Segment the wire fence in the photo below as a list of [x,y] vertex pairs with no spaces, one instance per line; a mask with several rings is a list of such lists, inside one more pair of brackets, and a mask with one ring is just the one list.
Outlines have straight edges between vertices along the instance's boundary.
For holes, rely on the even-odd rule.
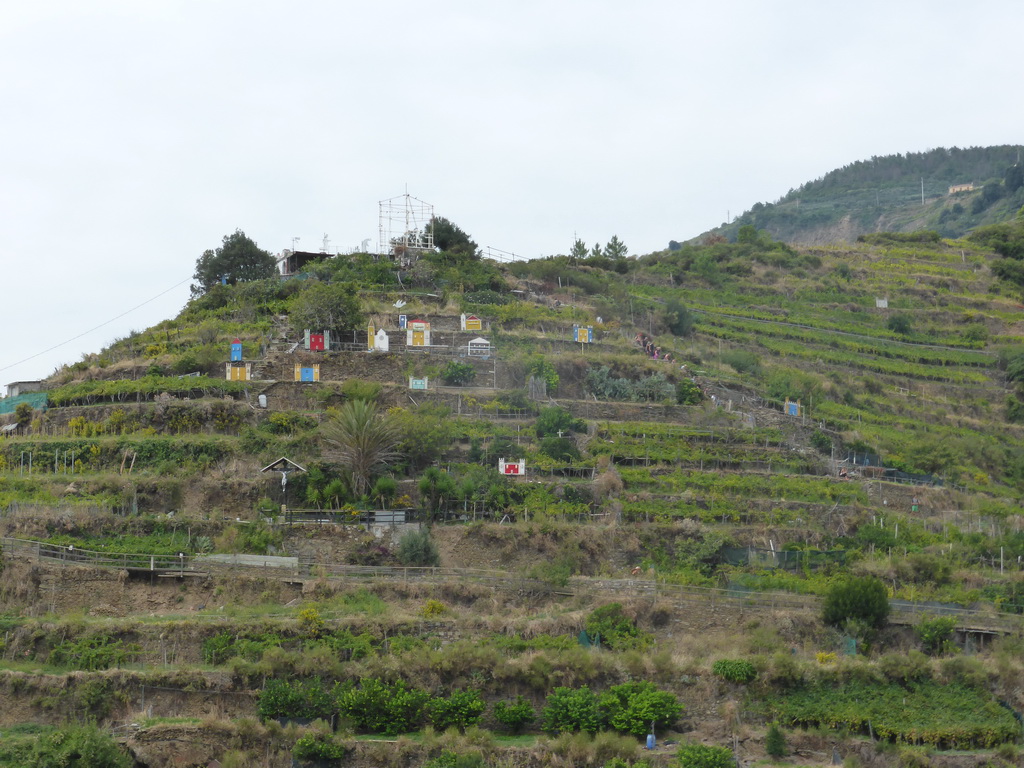
[[[738,587],[723,588],[668,584],[651,579],[597,579],[576,577],[561,585],[498,570],[459,568],[389,566],[365,566],[299,561],[291,565],[272,565],[272,561],[292,560],[288,558],[270,558],[262,565],[246,562],[218,562],[203,558],[146,554],[116,554],[74,549],[27,540],[2,538],[4,558],[23,558],[68,566],[84,566],[157,572],[182,575],[219,572],[224,575],[256,575],[290,580],[317,579],[351,581],[389,581],[431,583],[462,583],[520,592],[544,592],[578,596],[642,596],[667,600],[680,607],[698,605],[713,609],[717,605],[775,611],[790,610],[813,612],[820,610],[821,599],[816,596],[782,592],[749,591]],[[970,632],[1010,632],[1024,629],[1024,617],[1018,613],[1024,606],[1012,606],[1012,611],[970,609],[952,605],[896,600],[890,602],[890,623],[915,624],[924,617],[939,614],[954,617],[960,630]]]

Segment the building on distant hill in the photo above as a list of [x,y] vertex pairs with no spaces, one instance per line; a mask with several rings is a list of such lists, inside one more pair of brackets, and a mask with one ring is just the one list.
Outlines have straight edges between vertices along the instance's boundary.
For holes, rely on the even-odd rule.
[[964,183],[966,184],[953,185],[949,186],[948,191],[948,195],[953,195],[958,193],[965,192],[973,191],[975,187],[973,183]]
[[29,393],[41,392],[44,390],[43,381],[22,381],[9,383],[7,386],[7,393],[8,397],[15,397]]
[[325,252],[302,252],[285,249],[277,259],[278,269],[283,277],[291,277],[301,273],[308,264],[322,261],[328,259],[333,258],[333,255]]

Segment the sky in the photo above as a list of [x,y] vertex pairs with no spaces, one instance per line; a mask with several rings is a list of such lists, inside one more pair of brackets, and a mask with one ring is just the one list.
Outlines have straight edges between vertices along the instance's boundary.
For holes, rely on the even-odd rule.
[[1019,54],[1024,5],[1017,0],[866,0],[844,4],[809,0],[565,0],[449,0],[358,3],[341,0],[51,0],[43,4],[0,0],[0,267],[0,384],[42,378],[123,336],[175,316],[186,303],[197,257],[239,228],[272,254],[292,247],[345,252],[378,242],[381,202],[408,193],[459,225],[480,245],[528,258],[568,252],[577,236],[592,246],[618,235],[633,256],[661,250],[851,162],[894,153],[1024,142],[1024,59]]

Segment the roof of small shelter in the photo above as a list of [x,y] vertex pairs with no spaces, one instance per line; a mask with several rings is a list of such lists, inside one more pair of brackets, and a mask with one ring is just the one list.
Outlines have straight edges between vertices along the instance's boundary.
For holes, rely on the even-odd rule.
[[260,470],[261,472],[274,471],[286,472],[293,471],[305,471],[307,470],[286,457],[282,457]]

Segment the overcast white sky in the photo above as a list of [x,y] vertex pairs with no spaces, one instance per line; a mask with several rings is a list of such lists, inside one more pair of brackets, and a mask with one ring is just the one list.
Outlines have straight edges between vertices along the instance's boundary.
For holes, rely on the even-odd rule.
[[348,250],[378,237],[378,202],[407,191],[462,227],[479,243],[530,257],[568,252],[576,233],[590,245],[618,235],[634,254],[648,253],[711,228],[759,201],[774,201],[792,188],[843,165],[879,154],[1024,142],[1021,40],[1024,4],[1016,0],[895,0],[834,3],[823,0],[664,0],[349,2],[322,0],[53,0],[43,3],[0,0],[0,261],[2,267],[0,383],[40,378],[117,338],[176,314],[185,303],[196,258],[238,227],[272,253],[292,246],[317,251],[326,232],[332,249]]

